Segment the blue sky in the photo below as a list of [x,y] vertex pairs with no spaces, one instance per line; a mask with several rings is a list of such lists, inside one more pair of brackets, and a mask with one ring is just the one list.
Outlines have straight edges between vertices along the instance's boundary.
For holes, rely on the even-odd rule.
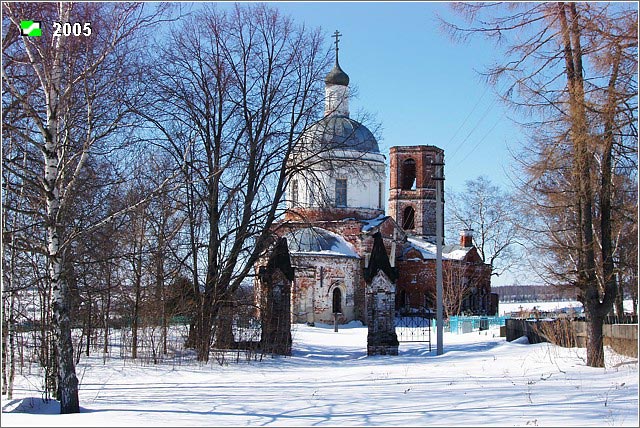
[[357,97],[351,100],[351,110],[356,119],[358,110],[366,111],[381,125],[378,134],[381,150],[387,155],[391,146],[427,144],[445,149],[445,191],[462,191],[465,181],[484,174],[497,184],[508,188],[510,183],[505,172],[513,161],[508,151],[510,145],[517,145],[524,139],[519,129],[509,118],[509,113],[478,73],[494,62],[497,51],[490,42],[478,39],[466,44],[455,43],[440,30],[436,13],[449,17],[452,13],[448,2],[272,2],[271,4],[298,21],[314,27],[319,26],[330,36],[336,29],[342,34],[340,45],[340,65],[350,77],[350,85],[356,89]]

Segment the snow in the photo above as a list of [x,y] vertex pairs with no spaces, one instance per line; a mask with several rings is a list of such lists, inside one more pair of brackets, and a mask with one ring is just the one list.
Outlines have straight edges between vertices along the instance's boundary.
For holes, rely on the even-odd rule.
[[332,250],[309,251],[301,252],[291,252],[292,255],[301,256],[333,256],[338,257],[361,258],[354,252],[352,253],[346,246],[338,248],[337,246],[334,246]]
[[360,258],[353,245],[337,234],[325,229],[316,227],[301,229],[291,232],[286,235],[288,242],[290,252],[294,255],[308,255],[337,256],[355,258]]
[[501,315],[507,315],[513,312],[524,311],[531,311],[534,307],[541,312],[558,312],[564,309],[569,309],[573,308],[577,312],[581,312],[583,307],[579,301],[567,301],[545,302],[510,302],[508,303],[500,301],[499,304],[499,311]]
[[365,220],[360,220],[363,224],[362,229],[360,229],[364,232],[367,232],[376,227],[378,227],[389,217],[383,214],[381,214],[376,217],[371,219]]
[[[437,250],[436,245],[426,241],[412,237],[407,238],[409,244],[405,248],[405,253],[409,251],[410,248],[414,248],[420,252],[422,257],[424,260],[431,259],[436,259],[437,253],[436,255]],[[442,258],[445,259],[445,257]]]
[[496,329],[460,334],[444,333],[443,355],[436,355],[435,330],[431,350],[426,343],[401,343],[398,356],[366,357],[367,329],[356,321],[333,331],[333,326],[296,324],[293,331],[294,351],[291,357],[265,357],[262,361],[242,360],[221,365],[213,361],[205,365],[190,360],[156,365],[136,363],[114,357],[103,364],[100,355],[82,358],[77,367],[80,389],[81,414],[60,415],[57,401],[43,403],[39,388],[42,378],[33,371],[17,375],[13,401],[3,396],[2,426],[313,426],[638,426],[638,360],[622,356],[605,347],[606,368],[587,368],[585,349],[562,348],[546,343],[528,344],[525,337],[508,343]]
[[331,245],[330,251],[334,252],[338,254],[345,255],[351,257],[360,258],[356,251],[354,246],[344,239],[336,235],[337,236],[336,240],[332,242],[332,247]]
[[469,251],[469,249],[459,249],[447,253],[443,253],[444,256],[449,259],[461,260],[465,258],[467,255]]
[[[424,260],[432,259],[436,259],[437,255],[437,245],[417,237],[409,237],[407,238],[409,245],[405,247],[405,254],[412,248],[418,250]],[[443,260],[462,260],[468,253],[470,248],[465,249],[459,248],[448,252],[443,250],[442,257]]]

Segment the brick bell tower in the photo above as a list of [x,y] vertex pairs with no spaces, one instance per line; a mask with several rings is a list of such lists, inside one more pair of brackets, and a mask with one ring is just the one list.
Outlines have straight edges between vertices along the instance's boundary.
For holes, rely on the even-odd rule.
[[[436,171],[436,162],[444,163],[444,151],[436,146],[424,145],[416,146],[398,146],[390,148],[390,177],[389,214],[408,234],[420,236],[434,244],[436,240],[436,182],[433,178]],[[442,235],[444,240],[444,229]]]

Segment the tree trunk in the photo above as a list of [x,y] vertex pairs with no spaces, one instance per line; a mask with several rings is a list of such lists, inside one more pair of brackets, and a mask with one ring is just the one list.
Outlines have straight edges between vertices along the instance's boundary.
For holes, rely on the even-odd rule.
[[62,414],[71,413],[79,413],[78,386],[74,363],[69,302],[69,288],[62,271],[63,267],[62,257],[59,253],[60,235],[59,224],[59,208],[60,204],[58,182],[59,177],[58,168],[58,159],[55,130],[57,126],[55,119],[55,114],[51,114],[49,124],[49,132],[50,138],[46,142],[44,151],[45,159],[45,186],[47,205],[47,239],[49,254],[49,274],[52,292],[52,318],[54,343],[56,348],[58,367],[58,392]]
[[214,306],[214,300],[210,293],[205,292],[203,297],[201,306],[199,309],[196,337],[197,360],[208,363],[212,341],[212,337],[214,321],[217,317],[217,310]]
[[[196,199],[195,190],[193,182],[193,169],[190,167],[184,170],[186,186],[187,202],[186,200],[189,231],[189,243],[191,252],[192,264],[192,279],[193,295],[195,299],[196,305],[192,314],[188,335],[185,345],[188,348],[197,349],[198,339],[202,330],[202,307],[204,298],[200,290],[198,270],[198,243],[196,231],[196,218],[195,209]],[[188,150],[191,157],[189,165],[193,165],[193,150]]]
[[[158,241],[158,248],[154,256],[156,271],[155,275],[156,279],[156,298],[160,306],[160,319],[161,331],[162,351],[163,355],[167,355],[167,343],[168,323],[166,307],[165,289],[164,284],[165,278],[163,252],[164,246],[164,240],[163,235],[164,231],[164,227],[159,230]],[[160,224],[164,226],[161,222]]]
[[111,267],[108,263],[107,267],[106,290],[106,295],[103,299],[103,332],[104,336],[103,345],[103,363],[106,363],[106,358],[108,354],[109,348],[109,322],[110,316],[111,294]]
[[141,289],[141,279],[140,274],[136,274],[135,283],[135,289],[134,306],[133,310],[131,327],[132,331],[132,358],[135,359],[137,358],[138,350],[138,334],[140,311]]
[[622,295],[615,271],[612,224],[612,214],[613,184],[612,180],[613,170],[613,148],[614,144],[615,112],[617,103],[616,88],[621,52],[617,48],[612,67],[612,71],[607,89],[608,95],[604,113],[604,127],[603,156],[601,168],[600,203],[601,254],[604,292],[604,298],[602,303],[604,315],[610,311],[614,303],[618,303],[616,306],[618,315],[623,315]]
[[53,330],[48,327],[52,325],[51,310],[51,299],[49,283],[46,283],[44,289],[39,287],[39,328],[38,332],[41,345],[40,350],[40,363],[45,372],[45,377],[44,381],[45,385],[45,397],[50,398],[52,394],[57,397],[57,379],[58,365],[55,348],[56,345],[52,336]]
[[[13,390],[15,374],[15,335],[16,331],[15,320],[15,293],[11,289],[9,299],[9,306],[7,311],[3,311],[3,323],[7,322],[3,327],[3,389],[2,393],[7,395],[7,399],[11,400],[13,397]],[[8,340],[8,347],[7,344],[7,338]]]
[[90,355],[90,349],[92,330],[92,301],[91,294],[87,294],[87,313],[85,323],[86,328],[85,329],[86,344],[85,351],[85,355],[88,356]]
[[[589,331],[593,333],[601,332],[603,319],[600,306],[600,295],[597,281],[593,229],[593,213],[594,195],[591,183],[593,167],[593,157],[589,147],[589,133],[587,123],[585,100],[581,40],[581,35],[575,3],[568,4],[558,3],[559,13],[563,39],[567,82],[569,95],[570,137],[574,152],[573,177],[577,191],[578,209],[578,238],[577,243],[579,256],[578,267],[578,285],[583,291],[582,296],[590,326]],[[588,348],[588,365],[594,367],[604,367],[603,350],[595,348],[602,345],[602,337],[589,337]],[[567,18],[567,11],[571,19],[569,24]]]
[[236,348],[236,343],[233,331],[233,314],[234,316],[233,305],[229,302],[224,302],[221,307],[218,315],[216,319],[215,339],[216,347],[222,349],[232,349]]
[[[73,354],[73,347],[68,302],[68,295],[69,291],[66,282],[62,277],[62,264],[60,259],[56,254],[56,257],[50,257],[50,275],[52,283],[53,297],[53,313],[54,343],[56,343],[56,350],[58,365],[58,398],[60,402],[60,414],[79,413],[78,380],[76,375]],[[54,247],[58,238],[50,239],[50,248]]]
[[616,280],[617,284],[617,291],[615,300],[614,304],[615,314],[619,317],[620,317],[624,316],[625,312],[624,311],[624,301],[623,303],[624,296],[623,284]]
[[[589,333],[587,343],[587,366],[594,367],[605,367],[604,360],[603,326],[604,322],[604,317],[595,315],[588,319],[588,331]],[[588,312],[591,313],[597,313],[596,309]]]

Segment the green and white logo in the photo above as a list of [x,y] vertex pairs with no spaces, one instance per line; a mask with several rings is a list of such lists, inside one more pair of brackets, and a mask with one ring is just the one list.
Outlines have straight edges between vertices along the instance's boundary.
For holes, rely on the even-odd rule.
[[20,22],[21,33],[23,36],[27,36],[38,37],[42,35],[41,22],[37,21],[28,20],[24,20]]

